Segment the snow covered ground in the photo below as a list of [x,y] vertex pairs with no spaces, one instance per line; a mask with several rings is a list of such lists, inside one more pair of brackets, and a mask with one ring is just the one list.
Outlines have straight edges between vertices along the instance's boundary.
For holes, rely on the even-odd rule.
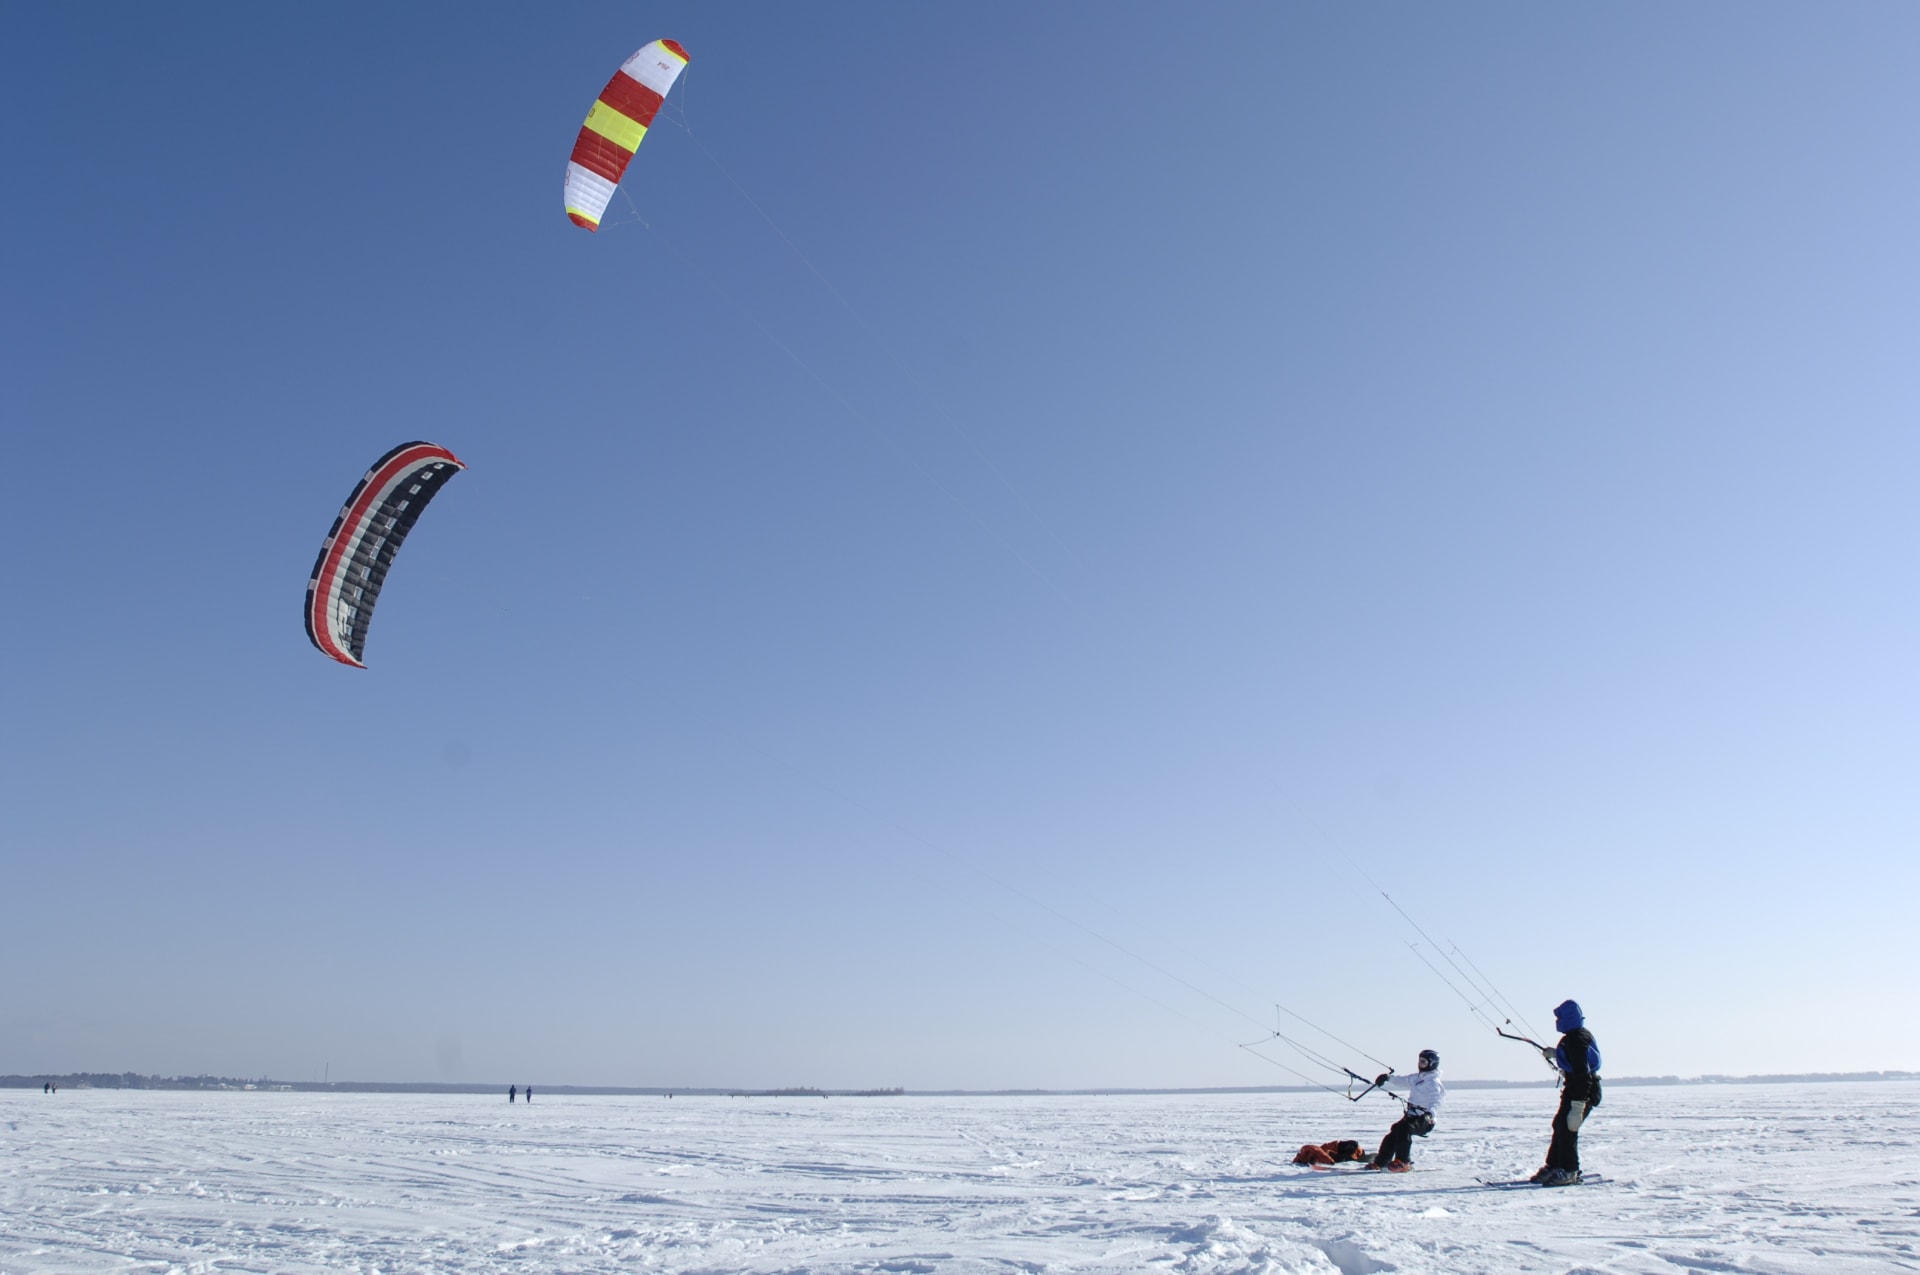
[[0,1091],[0,1272],[152,1271],[581,1272],[624,1271],[879,1272],[995,1271],[1342,1272],[1829,1272],[1920,1270],[1920,1083],[1651,1088],[1612,1087],[1583,1138],[1585,1163],[1611,1182],[1555,1191],[1486,1189],[1476,1178],[1514,1178],[1539,1164],[1553,1100],[1550,1091],[1455,1091],[1413,1175],[1314,1173],[1287,1165],[1299,1143],[1341,1136],[1378,1137],[1394,1107],[1375,1098],[1353,1108],[1327,1095],[859,1099],[539,1098],[532,1108],[476,1096]]

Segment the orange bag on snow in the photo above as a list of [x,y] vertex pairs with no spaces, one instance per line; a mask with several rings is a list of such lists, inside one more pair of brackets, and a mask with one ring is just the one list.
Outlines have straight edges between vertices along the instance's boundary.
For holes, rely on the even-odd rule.
[[1303,1146],[1291,1162],[1296,1165],[1325,1166],[1346,1162],[1365,1160],[1368,1156],[1359,1142],[1352,1140],[1337,1140],[1318,1145],[1310,1144]]

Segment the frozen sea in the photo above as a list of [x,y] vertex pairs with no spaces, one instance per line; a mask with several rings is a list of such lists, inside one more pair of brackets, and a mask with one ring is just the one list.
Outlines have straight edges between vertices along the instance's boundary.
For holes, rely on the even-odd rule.
[[1287,1164],[1301,1142],[1380,1133],[1394,1107],[1380,1100],[1352,1107],[1326,1094],[773,1099],[546,1096],[510,1108],[504,1097],[108,1091],[0,1091],[0,1272],[924,1272],[1807,1272],[1920,1270],[1920,1083],[1612,1088],[1582,1137],[1584,1164],[1610,1181],[1564,1190],[1490,1190],[1477,1179],[1523,1176],[1541,1161],[1554,1097],[1549,1090],[1455,1091],[1413,1174],[1314,1173]]

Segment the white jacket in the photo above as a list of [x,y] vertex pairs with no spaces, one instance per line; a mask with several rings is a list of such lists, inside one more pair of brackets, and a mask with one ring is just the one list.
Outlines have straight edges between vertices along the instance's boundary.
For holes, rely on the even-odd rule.
[[1405,1090],[1409,1109],[1422,1109],[1436,1116],[1445,1096],[1445,1089],[1439,1068],[1431,1071],[1417,1072],[1410,1075],[1392,1074],[1382,1087],[1391,1090]]

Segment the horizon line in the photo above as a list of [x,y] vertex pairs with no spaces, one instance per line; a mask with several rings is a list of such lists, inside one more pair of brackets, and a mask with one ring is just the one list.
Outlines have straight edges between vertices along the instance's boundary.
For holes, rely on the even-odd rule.
[[[456,1081],[299,1081],[210,1075],[162,1076],[131,1072],[73,1072],[0,1075],[0,1089],[28,1089],[47,1085],[83,1089],[237,1092],[497,1094],[514,1088],[557,1096],[614,1096],[790,1098],[958,1097],[1183,1095],[1341,1092],[1328,1086],[1300,1085],[1219,1086],[1093,1086],[1068,1088],[1008,1087],[985,1089],[948,1088],[779,1086],[775,1087],[582,1085],[557,1083],[538,1086]],[[1686,1077],[1672,1075],[1607,1078],[1609,1085],[1631,1087],[1697,1085],[1812,1083],[1864,1083],[1920,1079],[1920,1071],[1885,1070],[1881,1071],[1780,1073],[1737,1076],[1710,1073]],[[1459,1079],[1445,1082],[1455,1089],[1526,1089],[1554,1087],[1556,1080]]]

